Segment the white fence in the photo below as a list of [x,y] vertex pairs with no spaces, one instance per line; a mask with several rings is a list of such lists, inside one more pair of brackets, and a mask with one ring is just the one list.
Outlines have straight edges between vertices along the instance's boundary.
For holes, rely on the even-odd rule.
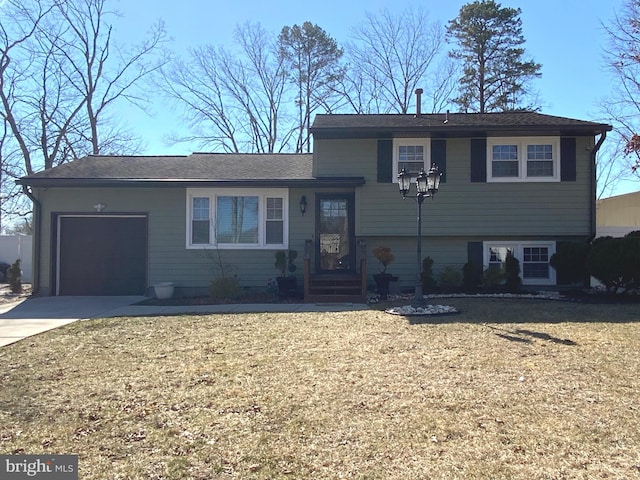
[[0,261],[12,265],[17,259],[21,259],[22,275],[22,283],[31,283],[32,279],[32,249],[33,247],[32,236],[28,235],[0,235]]

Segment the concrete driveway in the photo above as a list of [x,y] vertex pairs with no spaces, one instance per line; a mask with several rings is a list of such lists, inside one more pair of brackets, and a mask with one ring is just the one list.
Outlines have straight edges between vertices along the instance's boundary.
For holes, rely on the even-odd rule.
[[50,297],[30,298],[20,302],[0,305],[0,347],[13,343],[27,337],[83,319],[107,317],[110,312],[143,300],[144,296],[117,296],[113,297],[91,296],[58,296]]

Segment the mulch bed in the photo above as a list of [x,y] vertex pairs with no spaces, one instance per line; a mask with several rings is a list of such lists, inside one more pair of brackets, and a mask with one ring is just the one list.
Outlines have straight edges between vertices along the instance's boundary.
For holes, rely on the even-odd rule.
[[[304,301],[302,296],[281,297],[272,293],[257,293],[245,294],[238,297],[221,299],[210,296],[182,297],[176,297],[162,300],[151,297],[137,304],[141,305],[176,306],[191,305],[245,304],[299,303]],[[563,291],[561,295],[554,295],[552,299],[564,301],[594,304],[629,304],[640,303],[640,294],[627,294],[613,295],[601,291],[576,289]],[[393,295],[386,301],[380,301],[374,295],[369,303],[380,304],[392,304],[410,300],[413,294]],[[454,297],[462,294],[458,292],[448,292],[448,294],[436,295],[430,299],[427,293],[427,303],[434,303],[430,300],[441,298],[446,298],[450,295]],[[521,292],[523,298],[539,294],[542,292]],[[482,296],[482,293],[467,293],[471,297]],[[501,296],[502,294],[487,294],[487,296]],[[509,298],[511,294],[503,294]]]
[[161,300],[153,297],[138,303],[137,305],[170,306],[197,305],[237,304],[259,304],[282,303],[302,303],[303,297],[287,297],[285,298],[266,293],[256,293],[254,294],[249,294],[234,298],[224,298],[220,299],[209,296],[183,297],[175,297]]

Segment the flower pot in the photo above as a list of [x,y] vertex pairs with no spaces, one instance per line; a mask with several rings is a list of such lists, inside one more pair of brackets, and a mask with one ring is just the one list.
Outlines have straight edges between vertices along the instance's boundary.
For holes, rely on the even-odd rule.
[[388,298],[389,290],[389,285],[391,281],[397,281],[398,277],[385,273],[380,273],[372,275],[376,283],[376,291],[380,296],[381,300],[385,300]]
[[286,276],[284,277],[277,277],[276,279],[278,286],[278,292],[279,296],[284,297],[295,296],[297,291],[297,277],[293,276]]
[[174,284],[170,282],[164,282],[162,283],[156,284],[153,286],[155,295],[156,298],[161,300],[168,299],[172,297],[174,293]]

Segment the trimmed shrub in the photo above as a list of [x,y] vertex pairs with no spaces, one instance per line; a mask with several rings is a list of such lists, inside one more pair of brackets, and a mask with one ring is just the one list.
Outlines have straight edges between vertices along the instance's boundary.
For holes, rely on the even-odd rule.
[[503,267],[492,265],[483,271],[482,280],[482,290],[489,292],[494,292],[498,290],[500,286],[502,286],[505,280],[505,275]]
[[444,270],[440,272],[439,277],[439,285],[441,289],[446,290],[455,290],[461,287],[462,281],[462,272],[458,269],[451,266],[447,266]]
[[242,296],[243,291],[236,276],[230,277],[220,277],[214,280],[211,284],[210,290],[212,298],[222,301],[227,301],[236,300]]
[[508,252],[503,265],[493,265],[483,271],[482,286],[484,290],[490,292],[501,291],[505,291],[513,293],[517,293],[521,286],[522,281],[520,277],[520,264],[518,259],[510,252]]
[[557,283],[563,285],[575,283],[583,283],[588,278],[587,263],[587,258],[590,246],[588,243],[566,242],[558,242],[556,253],[550,257],[550,265],[556,270],[557,276]]
[[467,262],[463,267],[462,271],[463,275],[463,285],[464,289],[468,291],[472,291],[476,289],[482,285],[482,268],[476,264],[472,262]]
[[436,283],[433,277],[433,273],[432,268],[434,262],[432,258],[427,256],[423,260],[422,264],[421,277],[423,289],[425,293],[435,291]]
[[21,260],[17,259],[15,263],[10,266],[7,271],[8,282],[12,293],[22,293],[22,284],[21,277],[22,273],[21,266]]
[[608,292],[614,294],[630,292],[640,287],[640,237],[631,234],[622,238],[600,237],[593,241],[587,257],[587,269],[590,274],[602,283]]
[[520,277],[520,263],[518,259],[510,252],[508,252],[505,261],[504,273],[505,275],[505,285],[508,292],[514,293],[518,292],[521,286],[522,281]]

